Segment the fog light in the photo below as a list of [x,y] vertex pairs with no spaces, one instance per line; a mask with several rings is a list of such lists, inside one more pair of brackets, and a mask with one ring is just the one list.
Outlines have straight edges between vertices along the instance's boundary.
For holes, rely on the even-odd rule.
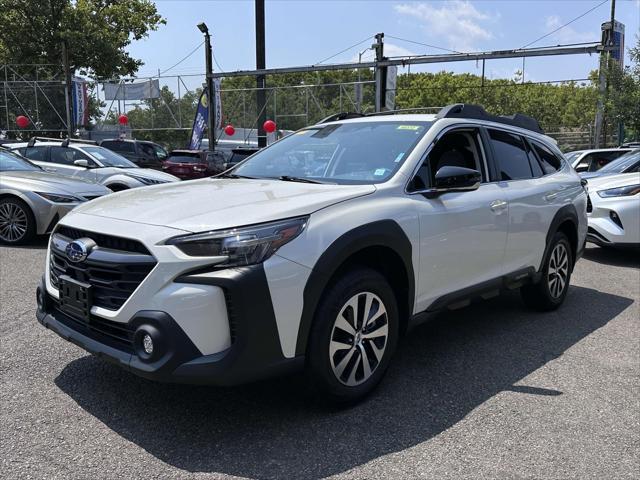
[[153,345],[153,341],[150,335],[148,334],[144,334],[142,344],[143,344],[143,348],[146,354],[148,355],[152,355],[154,347]]
[[624,228],[622,224],[621,220],[619,216],[615,211],[611,210],[610,212],[610,216],[611,220],[615,223],[622,229]]

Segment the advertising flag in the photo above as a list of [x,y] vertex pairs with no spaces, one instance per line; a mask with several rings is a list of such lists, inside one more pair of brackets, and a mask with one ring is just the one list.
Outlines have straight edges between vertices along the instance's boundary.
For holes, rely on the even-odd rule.
[[190,138],[190,142],[188,148],[195,150],[199,149],[201,144],[205,128],[206,128],[209,111],[208,93],[206,87],[203,91],[199,100],[193,125]]
[[88,125],[89,115],[87,85],[87,83],[83,78],[77,77],[72,78],[72,94],[73,116],[73,122],[76,127],[82,127]]

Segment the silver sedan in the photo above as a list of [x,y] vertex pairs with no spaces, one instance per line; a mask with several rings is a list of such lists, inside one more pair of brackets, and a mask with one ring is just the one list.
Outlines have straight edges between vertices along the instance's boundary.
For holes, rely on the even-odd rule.
[[102,185],[82,180],[66,177],[43,171],[41,168],[22,157],[4,149],[0,149],[0,243],[11,244],[22,244],[32,239],[35,235],[49,233],[61,217],[81,203],[112,192]]

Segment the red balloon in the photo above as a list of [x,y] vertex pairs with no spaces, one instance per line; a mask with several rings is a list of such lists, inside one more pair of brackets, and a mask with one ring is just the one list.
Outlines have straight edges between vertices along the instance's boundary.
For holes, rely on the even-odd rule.
[[235,133],[235,129],[232,125],[228,124],[224,129],[224,131],[227,136],[233,136]]
[[21,128],[25,128],[29,125],[30,121],[29,121],[28,117],[21,115],[16,118],[16,122],[17,126]]
[[118,117],[118,121],[120,125],[127,125],[128,123],[128,119],[127,115],[123,114],[122,114]]
[[273,133],[276,129],[276,123],[272,120],[266,120],[263,125],[263,128],[265,132],[269,133]]

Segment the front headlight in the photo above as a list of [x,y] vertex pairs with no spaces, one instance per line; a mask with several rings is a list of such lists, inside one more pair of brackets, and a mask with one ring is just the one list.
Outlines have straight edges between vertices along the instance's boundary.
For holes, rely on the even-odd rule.
[[175,246],[189,256],[227,256],[226,260],[216,266],[232,267],[257,264],[263,262],[276,252],[279,248],[297,237],[304,230],[309,217],[296,218],[220,231],[215,231],[179,236],[168,240],[166,244]]
[[55,203],[67,203],[82,202],[85,200],[71,195],[58,194],[39,192],[33,192],[45,199]]
[[632,185],[620,187],[599,191],[596,193],[602,198],[617,197],[628,196],[632,196],[640,193],[640,184],[635,184],[637,185]]
[[144,184],[145,185],[154,185],[158,184],[167,183],[166,181],[162,180],[158,180],[146,177],[136,175],[128,173],[126,173],[126,175]]

